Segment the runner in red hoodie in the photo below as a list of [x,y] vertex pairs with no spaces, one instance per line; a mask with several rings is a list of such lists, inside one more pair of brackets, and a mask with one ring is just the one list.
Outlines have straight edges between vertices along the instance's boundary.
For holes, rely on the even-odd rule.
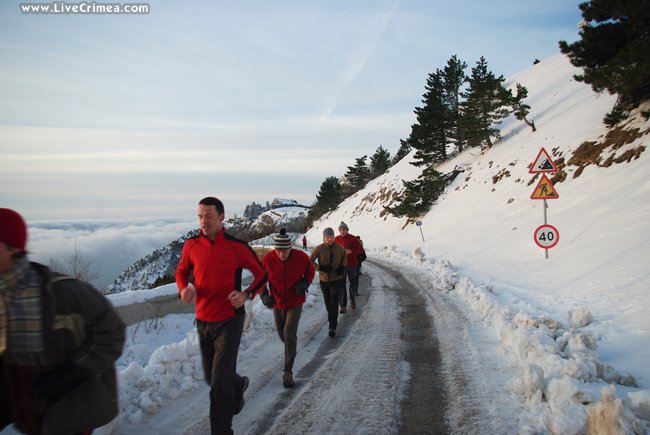
[[[267,280],[267,276],[255,252],[244,242],[226,233],[223,228],[225,213],[223,203],[215,197],[206,197],[199,202],[198,213],[200,232],[198,236],[186,240],[176,274],[176,280],[181,301],[187,304],[196,298],[196,321],[205,378],[210,386],[210,418],[212,434],[232,434],[232,417],[243,409],[244,401],[243,394],[248,385],[248,378],[240,376],[236,373],[237,358],[245,317],[244,302],[262,290]],[[242,269],[248,269],[255,277],[246,290],[242,290]],[[190,274],[194,275],[194,284],[189,283]]]
[[[345,222],[341,222],[338,228],[339,234],[335,239],[335,243],[342,245],[345,249],[347,261],[346,262],[346,269],[344,277],[344,283],[349,280],[349,296],[351,303],[351,308],[356,310],[356,297],[358,294],[358,256],[363,252],[363,248],[356,236],[349,233],[349,228]],[[347,313],[347,293],[344,288],[340,296],[341,313]]]
[[315,267],[307,254],[302,251],[293,249],[290,237],[283,228],[274,238],[274,250],[267,253],[262,259],[262,263],[269,276],[269,283],[270,290],[265,290],[262,294],[262,301],[267,307],[272,308],[278,334],[285,347],[285,362],[283,372],[283,387],[289,388],[294,386],[293,375],[293,366],[297,351],[297,332],[303,304],[306,299],[306,292],[315,275]]

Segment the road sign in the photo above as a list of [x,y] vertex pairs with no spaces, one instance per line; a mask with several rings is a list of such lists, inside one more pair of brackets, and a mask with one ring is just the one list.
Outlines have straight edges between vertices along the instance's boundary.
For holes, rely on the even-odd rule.
[[540,247],[545,249],[549,249],[553,247],[558,243],[559,239],[559,231],[555,227],[551,225],[546,224],[542,225],[535,230],[534,237],[535,243]]
[[548,178],[544,173],[541,179],[538,183],[530,197],[532,199],[555,199],[559,198],[559,195]]
[[417,227],[419,228],[423,242],[424,244],[425,240],[423,235],[422,226],[422,221],[419,220],[415,222]]
[[557,172],[558,170],[557,166],[555,165],[550,156],[544,148],[541,148],[528,173],[536,173]]

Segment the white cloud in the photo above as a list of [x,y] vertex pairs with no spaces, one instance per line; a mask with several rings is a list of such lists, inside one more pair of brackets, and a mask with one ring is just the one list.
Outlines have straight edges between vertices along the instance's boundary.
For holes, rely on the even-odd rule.
[[101,274],[95,283],[100,289],[113,281],[122,271],[139,259],[164,246],[197,226],[193,219],[193,211],[188,209],[188,219],[170,219],[121,221],[109,222],[105,221],[51,222],[30,222],[28,247],[31,259],[47,265],[52,257],[64,265],[77,248],[83,259],[91,263],[91,268]]

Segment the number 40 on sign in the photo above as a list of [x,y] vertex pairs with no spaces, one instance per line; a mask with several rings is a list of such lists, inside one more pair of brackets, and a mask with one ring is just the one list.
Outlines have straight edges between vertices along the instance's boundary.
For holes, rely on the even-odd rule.
[[555,227],[551,225],[546,224],[538,227],[535,231],[534,235],[535,243],[540,247],[545,249],[549,249],[555,246],[559,241],[559,231]]

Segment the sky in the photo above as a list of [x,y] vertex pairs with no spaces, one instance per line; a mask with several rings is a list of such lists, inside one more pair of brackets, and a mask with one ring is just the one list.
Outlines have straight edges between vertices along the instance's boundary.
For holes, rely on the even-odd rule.
[[453,53],[471,66],[483,55],[494,72],[508,77],[534,62],[558,52],[558,40],[577,40],[577,24],[581,18],[577,0],[560,2],[503,0],[477,4],[472,1],[355,1],[351,2],[249,1],[151,1],[149,15],[22,15],[18,0],[0,2],[0,206],[17,209],[29,221],[193,217],[198,199],[212,194],[224,200],[227,214],[242,213],[246,204],[284,197],[309,205],[326,177],[343,175],[359,156],[370,155],[381,145],[394,155],[400,140],[407,137],[429,73],[444,66]]
[[[489,150],[470,149],[437,167],[443,173],[464,167],[430,211],[421,217],[422,226],[407,225],[406,219],[382,215],[383,198],[422,171],[411,164],[412,154],[320,219],[306,234],[310,248],[320,243],[322,230],[346,221],[353,235],[361,235],[370,263],[365,263],[359,308],[342,318],[336,345],[324,356],[318,351],[327,341],[326,313],[317,283],[312,283],[300,320],[298,356],[294,368],[299,383],[293,392],[286,393],[281,384],[283,350],[275,332],[271,313],[257,299],[247,303],[248,318],[240,349],[238,366],[251,380],[243,412],[234,419],[235,433],[255,433],[260,424],[269,423],[267,433],[343,433],[353,427],[361,433],[376,433],[395,424],[400,394],[412,378],[399,350],[406,347],[397,328],[401,312],[392,289],[406,281],[419,290],[434,319],[443,361],[468,380],[465,392],[473,409],[460,417],[475,416],[485,433],[585,433],[590,413],[611,418],[597,422],[598,429],[621,433],[646,433],[650,424],[650,321],[646,313],[650,304],[648,262],[650,255],[650,187],[648,180],[650,157],[647,149],[635,159],[605,167],[590,165],[576,178],[577,166],[566,166],[567,178],[554,186],[560,197],[548,200],[547,221],[559,230],[560,242],[545,253],[534,241],[534,232],[543,222],[542,201],[529,199],[536,186],[528,168],[543,147],[555,163],[565,160],[584,142],[601,140],[606,132],[601,120],[615,102],[614,96],[594,94],[588,86],[571,80],[576,71],[563,56],[555,55],[508,78],[508,83],[521,82],[530,90],[531,118],[539,128],[535,133],[515,118],[507,118],[501,126],[502,139]],[[192,315],[171,315],[157,322],[143,322],[129,326],[124,354],[118,361],[121,413],[114,423],[96,432],[101,435],[128,433],[207,433],[207,388],[204,383]],[[173,300],[178,289],[172,284],[149,290],[133,290],[108,297],[118,307],[169,294]],[[603,160],[647,144],[650,122],[635,114],[625,127],[646,134],[603,154]]]

